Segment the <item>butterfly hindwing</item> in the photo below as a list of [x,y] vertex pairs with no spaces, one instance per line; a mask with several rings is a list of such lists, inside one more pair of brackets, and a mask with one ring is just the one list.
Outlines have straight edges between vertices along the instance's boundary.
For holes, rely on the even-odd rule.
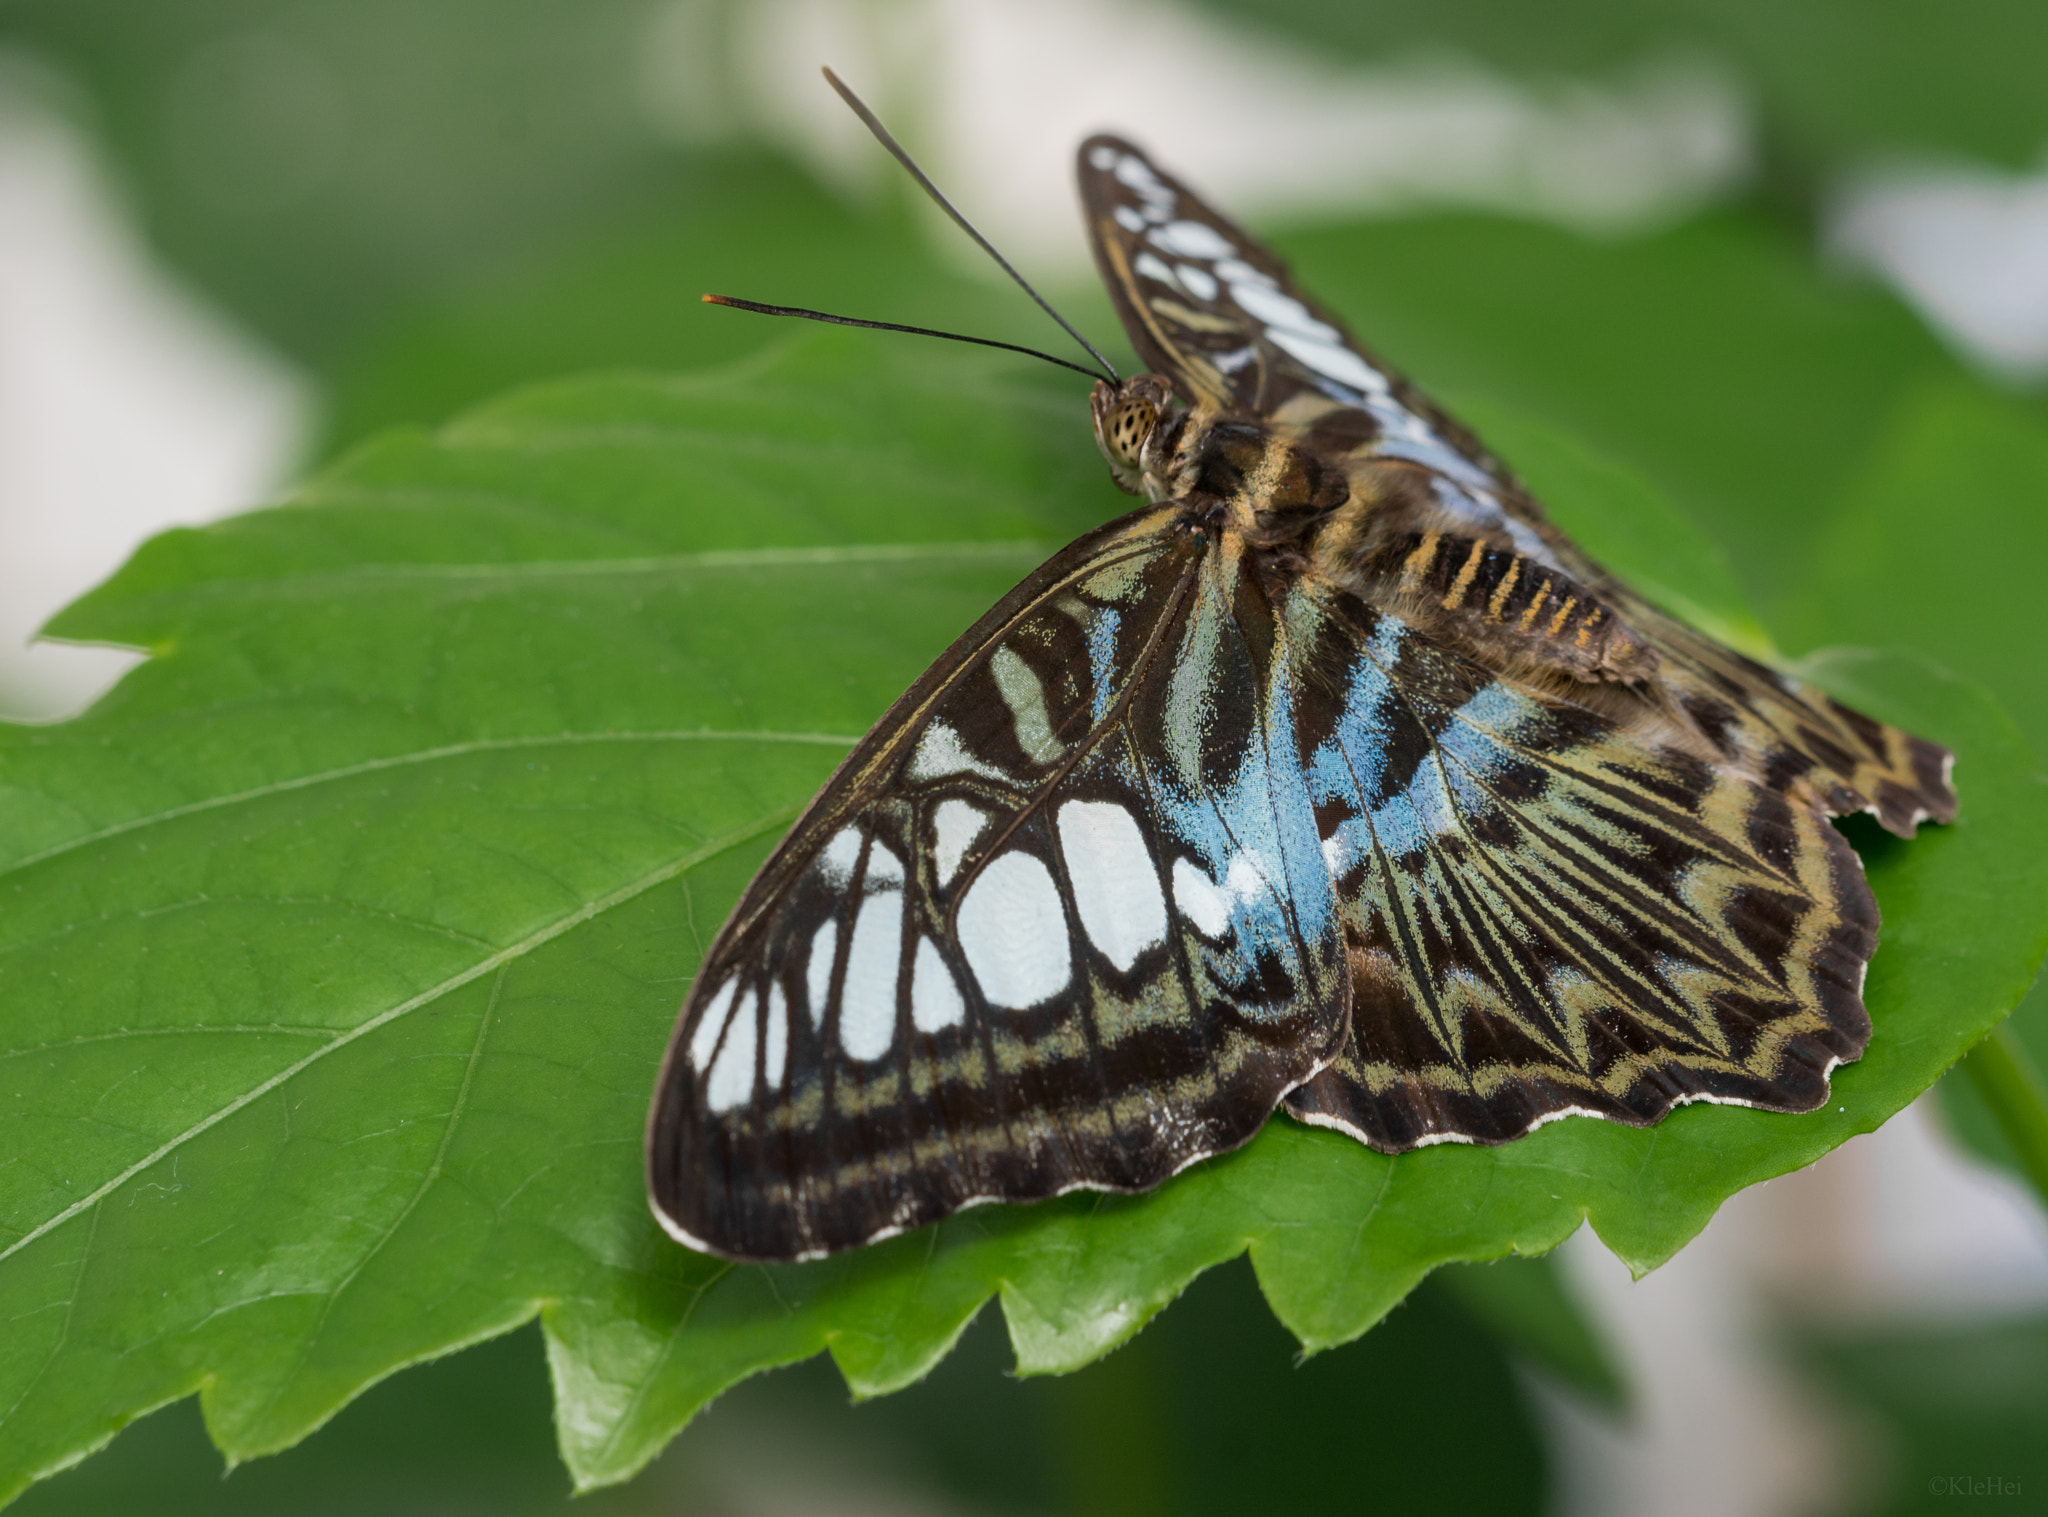
[[1288,1098],[1291,1111],[1392,1152],[1446,1139],[1500,1143],[1569,1111],[1643,1124],[1694,1098],[1806,1111],[1825,1100],[1827,1071],[1860,1052],[1870,1032],[1859,989],[1876,938],[1877,908],[1851,848],[1814,807],[1680,750],[1660,746],[1586,708],[1537,699],[1357,599],[1301,597],[1290,608],[1319,680],[1339,671],[1341,694],[1310,715],[1302,742],[1344,918],[1354,995],[1351,1041],[1337,1063]]
[[651,1191],[665,1222],[685,1240],[737,1258],[805,1258],[913,1227],[981,1199],[1030,1200],[1078,1187],[1138,1189],[1250,1137],[1282,1096],[1334,1056],[1348,998],[1334,907],[1307,798],[1270,606],[1241,588],[1226,557],[1157,509],[1089,535],[1051,561],[972,629],[864,739],[756,879],[706,957],[669,1053],[649,1132]]
[[1649,607],[1624,590],[1616,595],[1617,604],[1659,649],[1667,696],[1721,762],[1778,789],[1790,790],[1831,816],[1866,811],[1894,835],[1911,838],[1922,820],[1953,821],[1958,805],[1950,777],[1954,756],[1936,744],[1865,716],[1797,679],[1768,668]]

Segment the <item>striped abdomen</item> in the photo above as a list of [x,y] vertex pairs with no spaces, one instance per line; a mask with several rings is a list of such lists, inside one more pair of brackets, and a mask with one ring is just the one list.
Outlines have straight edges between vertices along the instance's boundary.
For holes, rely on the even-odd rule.
[[1377,544],[1368,561],[1368,579],[1427,622],[1449,622],[1459,633],[1587,680],[1635,681],[1649,676],[1657,667],[1656,653],[1586,586],[1535,559],[1473,538],[1431,530],[1394,534]]

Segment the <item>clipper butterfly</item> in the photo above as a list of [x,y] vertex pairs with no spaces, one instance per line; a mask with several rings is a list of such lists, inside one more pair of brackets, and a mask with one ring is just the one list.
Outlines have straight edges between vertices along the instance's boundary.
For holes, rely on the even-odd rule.
[[1248,1140],[1277,1108],[1390,1153],[1444,1141],[1502,1144],[1566,1114],[1648,1125],[1690,1100],[1811,1111],[1871,1035],[1860,993],[1879,918],[1855,854],[1826,818],[1861,809],[1899,836],[1956,813],[1946,750],[1872,720],[1662,614],[1579,552],[1501,462],[1357,341],[1263,247],[1124,140],[1101,135],[1079,149],[1080,194],[1096,261],[1147,374],[1094,388],[1094,436],[1116,482],[1145,503],[1059,552],[970,628],[860,742],[756,876],[705,956],[665,1059],[647,1131],[650,1196],[663,1226],[687,1245],[743,1260],[807,1259],[892,1235],[982,1201],[1029,1201],[1078,1188],[1137,1191]]

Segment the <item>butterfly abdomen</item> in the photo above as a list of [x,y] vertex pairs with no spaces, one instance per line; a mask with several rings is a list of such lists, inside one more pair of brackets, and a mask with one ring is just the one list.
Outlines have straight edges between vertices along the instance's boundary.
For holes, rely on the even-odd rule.
[[1375,565],[1381,580],[1391,580],[1400,594],[1422,604],[1432,617],[1449,619],[1467,632],[1586,680],[1637,681],[1655,672],[1658,662],[1655,652],[1590,588],[1538,560],[1468,537],[1435,531],[1395,535],[1381,545]]
[[1391,530],[1382,517],[1399,513],[1356,502],[1330,520],[1316,536],[1311,558],[1318,574],[1500,672],[1512,668],[1526,675],[1564,675],[1571,682],[1640,684],[1658,671],[1658,654],[1595,590],[1549,563],[1475,537],[1438,530]]

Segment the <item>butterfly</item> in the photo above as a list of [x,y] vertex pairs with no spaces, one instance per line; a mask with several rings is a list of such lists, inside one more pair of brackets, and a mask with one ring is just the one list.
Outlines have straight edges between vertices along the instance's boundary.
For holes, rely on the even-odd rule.
[[805,1260],[906,1231],[977,1203],[1145,1188],[1248,1141],[1277,1108],[1391,1154],[1442,1142],[1502,1144],[1567,1114],[1645,1126],[1692,1100],[1808,1112],[1872,1033],[1860,992],[1880,920],[1857,857],[1828,816],[1864,810],[1901,837],[1957,811],[1948,751],[1862,715],[1663,614],[1576,549],[1501,461],[1348,333],[1274,255],[1125,140],[1097,135],[1078,150],[1080,196],[1096,262],[1146,374],[1094,386],[1093,434],[1116,483],[1145,502],[1057,553],[962,635],[857,745],[753,880],[705,955],[664,1061],[647,1131],[649,1196],[662,1226],[690,1247],[741,1260]]

